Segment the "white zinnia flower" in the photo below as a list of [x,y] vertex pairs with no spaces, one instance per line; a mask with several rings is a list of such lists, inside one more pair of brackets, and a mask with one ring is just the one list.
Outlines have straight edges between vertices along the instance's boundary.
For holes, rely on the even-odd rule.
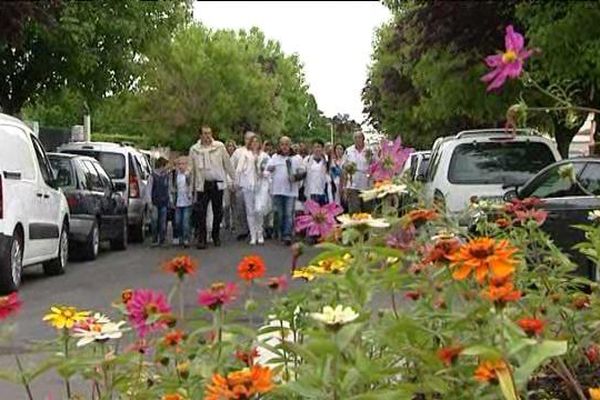
[[385,219],[381,218],[373,218],[370,214],[366,213],[356,213],[351,215],[347,214],[344,214],[337,217],[343,228],[366,226],[373,228],[385,228],[389,227],[389,223]]
[[361,191],[360,196],[364,201],[368,201],[372,200],[376,198],[380,199],[392,194],[398,194],[406,192],[406,185],[402,185],[396,184],[390,182],[386,182],[378,185],[377,184],[371,189]]
[[121,321],[117,323],[112,322],[109,318],[101,314],[97,313],[91,317],[77,324],[73,329],[72,335],[80,339],[77,343],[78,348],[96,341],[102,341],[112,339],[118,339],[122,337],[124,330],[120,328],[125,324],[125,321]]
[[359,314],[354,311],[351,307],[344,307],[341,305],[339,305],[334,308],[330,306],[325,306],[321,313],[311,313],[311,317],[316,320],[324,323],[327,325],[341,325],[349,323],[353,321],[359,317]]
[[588,220],[592,221],[596,221],[600,219],[600,210],[593,210],[588,213]]

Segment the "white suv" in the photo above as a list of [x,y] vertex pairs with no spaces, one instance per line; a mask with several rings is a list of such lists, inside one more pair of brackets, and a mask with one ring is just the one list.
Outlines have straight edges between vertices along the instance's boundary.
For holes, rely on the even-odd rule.
[[546,166],[560,159],[555,142],[537,135],[532,130],[518,130],[517,136],[500,129],[462,131],[454,136],[439,138],[434,144],[428,169],[425,177],[424,196],[427,204],[443,207],[451,214],[459,214],[467,209],[473,196],[483,200],[501,201],[507,187],[521,185]]
[[149,177],[152,173],[152,169],[145,156],[137,149],[128,145],[106,142],[71,142],[58,147],[58,152],[89,156],[97,159],[114,183],[117,190],[122,193],[128,204],[128,234],[133,242],[144,242],[146,229],[150,222],[152,206],[146,192]]
[[29,128],[18,119],[0,113],[0,293],[7,293],[17,290],[21,281],[22,267],[42,262],[45,273],[55,275],[64,273],[68,257],[69,210],[67,202],[63,194],[55,185],[54,173],[42,145]]

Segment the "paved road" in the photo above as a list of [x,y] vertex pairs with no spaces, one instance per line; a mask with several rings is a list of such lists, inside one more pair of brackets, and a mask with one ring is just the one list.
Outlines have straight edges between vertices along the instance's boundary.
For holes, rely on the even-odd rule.
[[[170,248],[153,249],[140,245],[131,245],[126,252],[104,252],[94,262],[70,262],[66,275],[55,277],[45,277],[39,267],[33,267],[25,271],[23,285],[20,292],[24,305],[17,319],[17,329],[13,345],[0,347],[0,367],[14,364],[10,355],[13,351],[26,352],[27,344],[32,340],[54,338],[55,332],[40,320],[51,304],[68,304],[84,309],[90,309],[115,314],[110,306],[111,302],[119,298],[122,288],[146,288],[159,289],[168,292],[172,286],[173,278],[165,274],[160,267],[161,263],[179,254],[189,254],[199,262],[199,270],[191,279],[187,285],[185,296],[186,308],[196,307],[196,290],[207,286],[214,281],[220,280],[224,281],[237,279],[237,263],[245,255],[251,252],[257,253],[265,259],[267,266],[267,275],[280,275],[289,271],[291,263],[291,253],[289,248],[274,242],[268,242],[263,246],[252,247],[247,244],[230,239],[224,240],[221,248],[210,247],[205,250]],[[57,388],[60,382],[54,377],[45,377],[34,389],[41,400],[48,389],[54,389],[54,399],[60,399],[61,395]],[[8,400],[25,398],[20,388],[0,381],[0,400]],[[35,362],[35,356],[24,354],[23,356],[31,362]]]

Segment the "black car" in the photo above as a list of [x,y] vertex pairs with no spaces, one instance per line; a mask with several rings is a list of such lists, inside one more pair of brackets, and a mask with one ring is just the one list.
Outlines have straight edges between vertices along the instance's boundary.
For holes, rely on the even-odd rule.
[[101,241],[110,241],[111,250],[124,250],[127,245],[127,203],[120,193],[121,188],[115,186],[99,162],[93,158],[87,156],[51,153],[47,154],[57,177],[57,182],[65,194],[70,210],[70,233],[71,254],[80,254],[84,259],[92,260],[97,257]]
[[578,251],[573,249],[573,246],[585,240],[584,232],[572,226],[591,223],[588,217],[591,211],[600,209],[600,159],[590,158],[574,158],[560,161],[550,165],[543,169],[520,188],[506,193],[505,200],[510,200],[516,197],[520,199],[531,197],[536,197],[544,201],[540,207],[548,212],[548,216],[542,227],[562,250],[571,255],[572,260],[579,266],[579,272],[593,280],[598,280],[598,272],[596,266]]

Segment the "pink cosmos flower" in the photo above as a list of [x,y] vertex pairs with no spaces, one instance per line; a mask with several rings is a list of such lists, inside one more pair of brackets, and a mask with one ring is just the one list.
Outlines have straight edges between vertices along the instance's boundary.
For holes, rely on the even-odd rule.
[[222,306],[230,303],[236,299],[237,287],[234,283],[227,283],[217,282],[212,284],[210,288],[198,292],[198,304],[214,311]]
[[411,148],[406,148],[402,146],[402,142],[400,137],[397,137],[394,141],[382,139],[381,146],[380,157],[376,162],[371,164],[369,168],[369,173],[375,181],[379,181],[390,180],[401,172],[404,164],[414,150]]
[[339,205],[335,203],[331,203],[321,206],[316,202],[312,200],[307,200],[305,203],[305,209],[306,213],[295,218],[295,228],[296,232],[300,232],[306,230],[309,236],[317,236],[321,237],[326,236],[332,231],[336,223],[335,217],[343,212],[343,208]]
[[131,300],[127,304],[127,309],[130,323],[134,328],[141,339],[149,333],[167,327],[166,321],[159,318],[163,315],[171,312],[171,308],[164,293],[147,289],[137,289],[133,291]]
[[505,82],[507,78],[513,79],[518,77],[522,72],[524,62],[532,53],[532,51],[524,48],[524,37],[519,33],[514,31],[513,25],[506,26],[505,43],[506,50],[503,53],[489,56],[485,59],[486,64],[492,70],[481,78],[482,81],[488,83],[487,91],[489,91],[500,88]]

